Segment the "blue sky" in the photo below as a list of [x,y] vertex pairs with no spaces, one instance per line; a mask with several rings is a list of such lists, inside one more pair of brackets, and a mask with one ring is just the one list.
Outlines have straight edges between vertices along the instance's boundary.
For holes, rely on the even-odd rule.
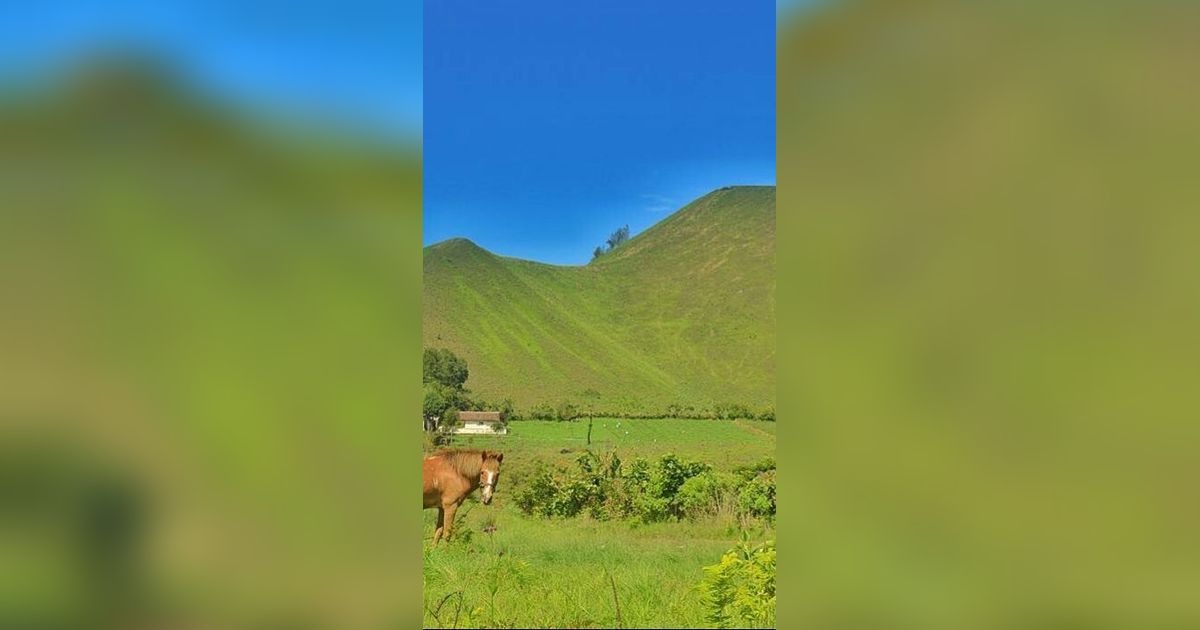
[[612,230],[627,223],[636,234],[696,197],[723,185],[775,183],[775,3],[755,0],[571,0],[429,0],[424,9],[424,240],[427,244],[462,235],[499,254],[562,264],[582,264]]
[[49,74],[75,61],[98,45],[135,45],[173,62],[204,89],[224,99],[251,107],[305,117],[332,117],[353,127],[401,138],[419,138],[421,123],[421,3],[411,0],[357,0],[276,2],[224,0],[127,0],[48,2],[9,2],[0,11],[0,74],[17,79]]

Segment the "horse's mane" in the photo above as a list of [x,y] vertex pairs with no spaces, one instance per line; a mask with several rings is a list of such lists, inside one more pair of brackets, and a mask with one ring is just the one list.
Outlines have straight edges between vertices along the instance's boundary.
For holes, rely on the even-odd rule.
[[478,477],[481,473],[484,451],[477,449],[446,449],[437,452],[436,455],[449,463],[458,472],[468,478]]

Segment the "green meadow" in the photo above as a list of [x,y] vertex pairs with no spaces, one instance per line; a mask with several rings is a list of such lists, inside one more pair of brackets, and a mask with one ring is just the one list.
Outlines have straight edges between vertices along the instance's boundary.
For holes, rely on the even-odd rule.
[[430,544],[437,511],[424,511],[424,626],[428,627],[710,627],[699,586],[705,576],[704,567],[715,564],[746,535],[757,541],[775,536],[765,525],[729,516],[648,524],[622,520],[600,521],[585,515],[569,518],[542,518],[523,514],[513,500],[538,462],[567,464],[587,451],[616,454],[627,462],[638,456],[653,459],[671,452],[685,460],[705,461],[721,472],[758,461],[775,453],[774,423],[754,421],[595,418],[591,446],[586,445],[588,420],[571,422],[511,421],[508,435],[456,436],[453,446],[501,450],[506,455],[494,501],[485,507],[472,494],[456,518],[455,540],[434,548]]

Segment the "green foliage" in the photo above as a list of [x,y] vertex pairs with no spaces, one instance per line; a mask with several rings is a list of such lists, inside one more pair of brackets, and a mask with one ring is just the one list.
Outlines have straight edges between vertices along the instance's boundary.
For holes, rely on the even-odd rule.
[[611,233],[605,242],[607,248],[606,253],[612,251],[630,239],[630,229],[627,224]]
[[694,519],[716,516],[724,510],[730,509],[737,497],[738,479],[731,475],[708,471],[690,478],[680,487],[678,494],[680,510],[684,516]]
[[[716,513],[721,506],[729,503],[735,487],[736,477],[714,475],[710,465],[699,462],[682,460],[673,454],[666,454],[653,464],[644,458],[637,458],[626,465],[612,452],[603,457],[588,453],[577,458],[573,468],[562,467],[555,469],[541,462],[528,482],[515,491],[517,506],[527,514],[545,517],[571,517],[586,512],[597,519],[632,518],[641,522],[677,521],[685,517]],[[755,516],[769,516],[765,508],[749,514]],[[769,514],[773,514],[773,487]],[[751,504],[760,507],[758,500]]]
[[489,401],[511,397],[524,417],[549,417],[544,414],[528,415],[526,411],[543,402],[556,407],[566,398],[582,412],[596,416],[662,417],[670,405],[678,405],[678,417],[712,417],[715,403],[733,401],[746,410],[760,411],[775,400],[775,327],[774,314],[775,191],[773,187],[736,187],[707,194],[586,266],[559,266],[497,256],[464,239],[453,239],[424,248],[422,336],[427,346],[449,346],[471,366],[470,387],[474,393]]
[[475,408],[482,408],[486,404],[481,401],[472,401],[467,390],[463,387],[469,375],[467,363],[448,349],[436,349],[426,348],[423,355],[423,372],[424,394],[422,412],[426,419],[441,417],[438,428],[443,430],[456,426],[458,422],[458,411]]
[[722,403],[714,406],[714,416],[718,419],[750,419],[756,416],[747,406],[735,403]]
[[556,411],[556,419],[563,421],[568,421],[576,419],[579,415],[578,410],[575,405],[569,402],[561,402]]
[[774,519],[776,512],[776,472],[772,470],[760,474],[741,486],[738,496],[738,507],[740,513],[770,520]]
[[748,482],[762,473],[771,472],[776,471],[776,463],[774,457],[770,456],[765,456],[753,464],[749,465],[739,466],[734,469],[734,473],[740,476],[744,481]]
[[424,384],[423,414],[427,418],[442,417],[441,425],[445,425],[452,412],[457,418],[457,410],[468,409],[474,406],[466,391],[450,387],[434,382]]
[[442,418],[440,425],[441,427],[446,429],[456,427],[460,424],[460,418],[459,409],[451,407],[446,409]]
[[469,375],[467,363],[448,349],[443,348],[439,349],[425,348],[423,355],[423,383],[437,383],[449,388],[462,389]]
[[537,420],[553,420],[557,419],[557,412],[553,406],[547,403],[541,403],[531,408],[527,414],[530,419]]
[[707,621],[720,628],[756,628],[773,627],[775,622],[776,600],[775,584],[776,572],[776,557],[775,542],[771,540],[755,547],[748,545],[745,541],[723,555],[719,563],[705,568],[705,579],[699,586],[702,601],[707,609]]
[[442,416],[450,404],[447,398],[445,387],[437,383],[430,383],[428,382],[424,384],[424,394],[422,412],[424,417],[429,418]]

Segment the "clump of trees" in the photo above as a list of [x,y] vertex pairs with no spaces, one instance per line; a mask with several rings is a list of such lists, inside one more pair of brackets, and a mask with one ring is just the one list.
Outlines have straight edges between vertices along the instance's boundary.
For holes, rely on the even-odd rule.
[[630,239],[630,229],[628,225],[625,225],[611,233],[605,242],[605,246],[597,246],[593,252],[593,260],[602,256],[612,251],[617,247]]
[[438,349],[426,348],[423,355],[423,386],[424,390],[423,415],[427,429],[442,428],[454,425],[457,421],[458,410],[470,408],[471,403],[465,383],[469,376],[467,362],[445,348]]

